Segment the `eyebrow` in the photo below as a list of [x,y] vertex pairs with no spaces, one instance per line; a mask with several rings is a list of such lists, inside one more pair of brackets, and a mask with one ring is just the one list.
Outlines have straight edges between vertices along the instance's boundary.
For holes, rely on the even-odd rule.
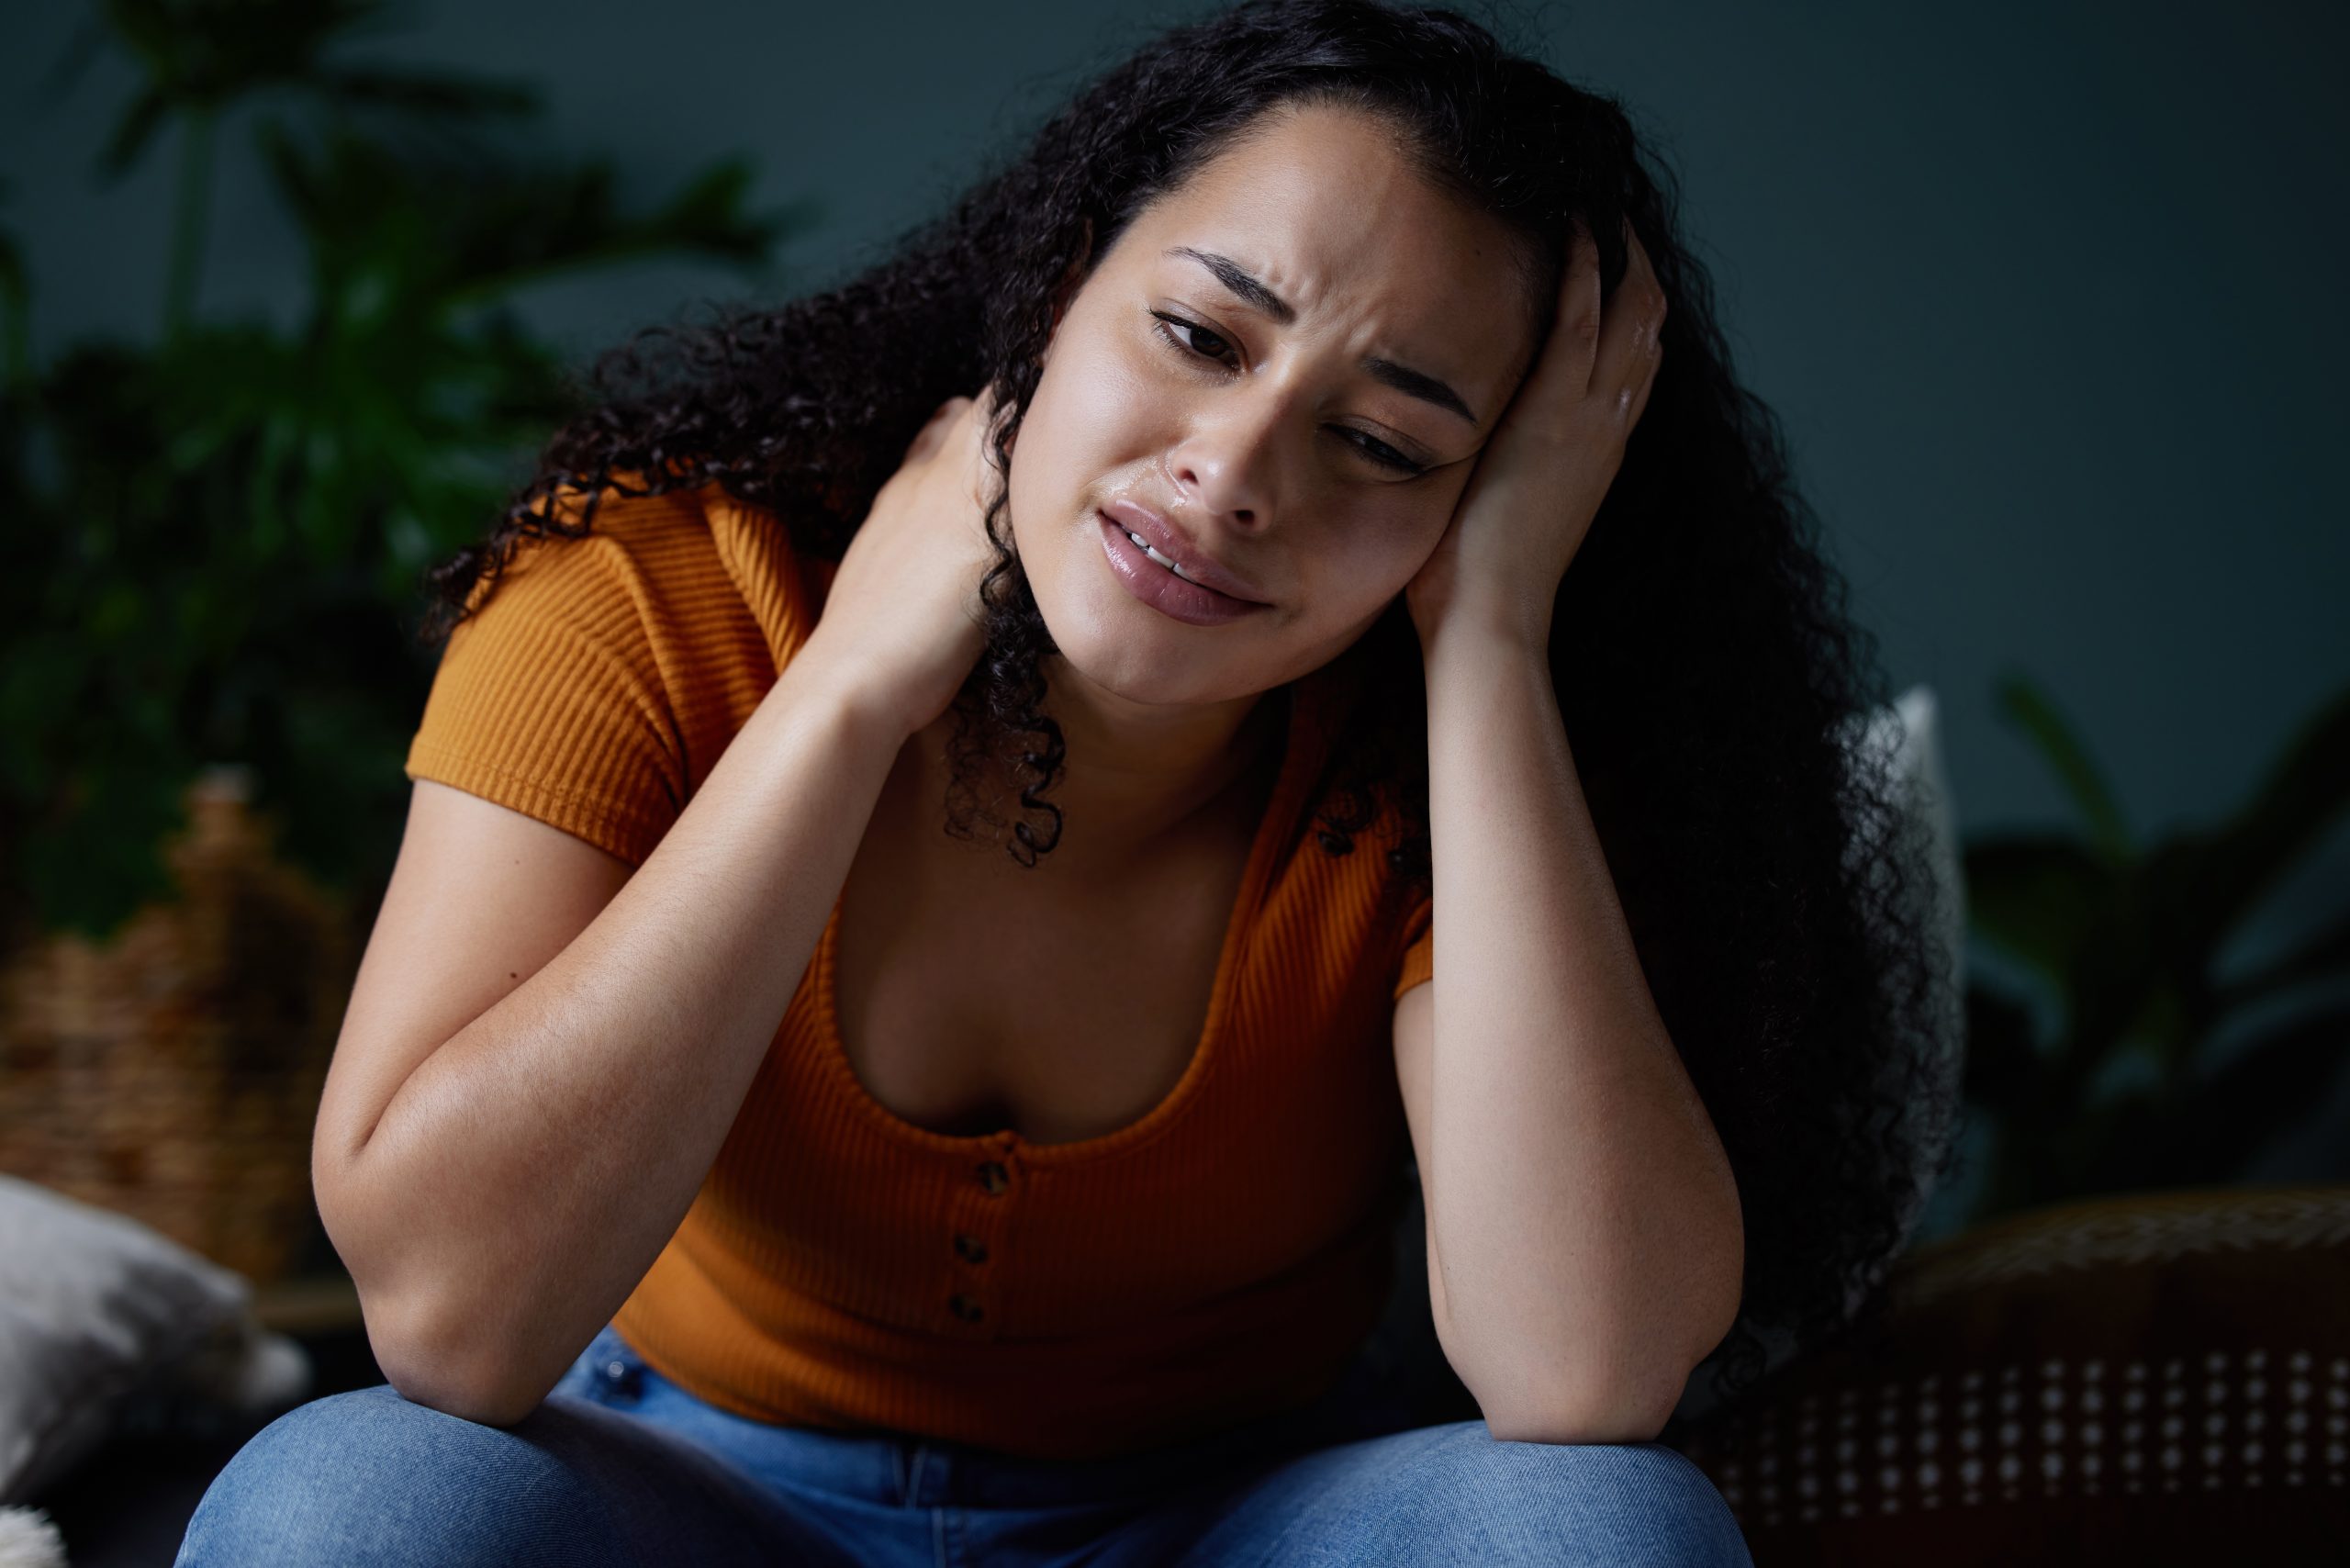
[[[1166,256],[1190,259],[1206,267],[1231,294],[1281,325],[1293,323],[1296,312],[1260,280],[1226,256],[1179,245],[1165,252]],[[1444,381],[1378,355],[1363,358],[1361,367],[1376,380],[1395,390],[1449,411],[1474,425],[1480,421],[1462,398]]]

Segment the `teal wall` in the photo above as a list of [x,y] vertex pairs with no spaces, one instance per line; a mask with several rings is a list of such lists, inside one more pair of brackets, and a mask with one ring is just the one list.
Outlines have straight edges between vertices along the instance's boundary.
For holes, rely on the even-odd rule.
[[[2350,510],[2335,487],[2350,411],[2343,258],[2350,252],[2350,122],[2333,78],[2350,53],[2350,7],[2278,3],[1771,6],[1685,2],[1526,10],[1503,29],[1580,83],[1620,96],[1684,179],[1686,221],[1713,273],[1740,373],[1785,420],[1801,478],[1897,684],[1935,688],[1961,833],[2061,823],[2065,801],[2032,751],[1994,712],[1991,682],[2009,667],[2040,678],[2076,722],[2141,833],[2165,832],[2228,812],[2317,701],[2350,678]],[[1155,28],[1212,7],[1064,2],[821,7],[695,0],[643,5],[435,0],[361,54],[532,79],[545,92],[556,145],[616,151],[635,191],[655,195],[722,151],[757,155],[762,202],[819,201],[824,219],[768,286],[794,292],[836,278],[948,195],[1074,85]],[[102,57],[60,105],[40,113],[31,85],[60,51],[80,7],[17,3],[0,70],[0,170],[33,270],[42,351],[72,332],[150,332],[159,311],[173,165],[168,143],[121,187],[96,193],[84,174],[126,92],[127,70]],[[203,297],[205,308],[289,312],[303,283],[296,250],[254,169],[232,157],[221,173]],[[701,295],[745,292],[733,274],[671,268],[541,290],[529,312],[583,353]],[[2279,896],[2247,950],[2277,941],[2350,889],[2350,831]]]

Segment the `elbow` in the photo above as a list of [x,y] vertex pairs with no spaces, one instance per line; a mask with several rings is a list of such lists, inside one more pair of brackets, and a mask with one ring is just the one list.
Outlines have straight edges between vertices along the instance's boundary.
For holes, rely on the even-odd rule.
[[1625,1308],[1609,1328],[1545,1323],[1540,1329],[1496,1337],[1484,1331],[1468,1333],[1449,1315],[1439,1318],[1439,1338],[1449,1360],[1472,1394],[1496,1440],[1555,1443],[1643,1444],[1659,1441],[1684,1398],[1692,1374],[1731,1332],[1742,1303],[1743,1240],[1732,1226],[1716,1247],[1697,1255],[1705,1261],[1695,1276],[1651,1294],[1656,1304],[1643,1313]]
[[551,1390],[520,1386],[497,1375],[497,1371],[471,1368],[444,1357],[417,1356],[403,1348],[377,1358],[387,1381],[403,1399],[479,1425],[500,1428],[513,1427],[537,1409]]
[[525,1360],[509,1354],[501,1336],[489,1331],[480,1305],[454,1298],[445,1271],[424,1267],[414,1237],[402,1235],[364,1202],[368,1189],[345,1167],[313,1174],[320,1217],[357,1291],[369,1348],[386,1382],[405,1399],[480,1425],[512,1426],[541,1403],[553,1385],[531,1386],[514,1374]]
[[[1489,1429],[1496,1440],[1567,1444],[1641,1444],[1658,1441],[1684,1398],[1690,1379],[1703,1356],[1649,1345],[1601,1356],[1579,1353],[1567,1359],[1519,1354],[1501,1377],[1493,1376],[1491,1364],[1474,1392]],[[1485,1398],[1485,1390],[1499,1390],[1495,1398]]]
[[539,1408],[544,1400],[544,1393],[525,1393],[518,1397],[503,1391],[490,1391],[486,1397],[476,1397],[468,1392],[461,1392],[443,1398],[415,1399],[402,1394],[411,1403],[421,1404],[464,1420],[487,1427],[505,1428],[519,1424]]
[[380,1310],[362,1305],[370,1347],[386,1381],[405,1400],[480,1425],[503,1428],[517,1424],[539,1406],[552,1388],[519,1382],[513,1374],[514,1359],[500,1354],[480,1336],[447,1327],[447,1319],[392,1309]]
[[1495,1440],[1556,1444],[1641,1444],[1658,1441],[1679,1401],[1686,1374],[1668,1393],[1651,1390],[1592,1392],[1572,1398],[1528,1398],[1494,1406],[1481,1406],[1489,1430]]

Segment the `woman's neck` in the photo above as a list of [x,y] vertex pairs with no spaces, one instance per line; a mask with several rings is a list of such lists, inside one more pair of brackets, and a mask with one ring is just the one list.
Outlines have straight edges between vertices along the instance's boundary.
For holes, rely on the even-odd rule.
[[[1070,875],[1114,872],[1192,837],[1245,798],[1258,809],[1260,787],[1278,773],[1289,699],[1278,689],[1212,707],[1148,707],[1113,700],[1105,704],[1053,679],[1063,661],[1047,660],[1048,689],[1043,710],[1059,722],[1065,745],[1065,763],[1046,797],[1062,811],[1062,837],[1039,865],[1059,864]],[[944,747],[955,726],[951,709],[920,734],[923,799],[941,800],[949,778]],[[1018,794],[1008,766],[990,758],[979,790],[998,815],[1018,822]]]

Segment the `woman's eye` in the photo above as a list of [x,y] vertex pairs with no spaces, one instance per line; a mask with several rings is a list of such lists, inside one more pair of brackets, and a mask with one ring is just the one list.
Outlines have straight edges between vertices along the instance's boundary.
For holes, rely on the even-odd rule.
[[[1198,324],[1166,313],[1152,312],[1159,325],[1154,329],[1160,337],[1182,352],[1220,362],[1234,352],[1221,337]],[[1177,338],[1170,328],[1194,334],[1192,341],[1186,342]],[[1200,348],[1197,343],[1202,338],[1217,346],[1212,350]]]
[[[1220,336],[1198,324],[1167,313],[1153,311],[1155,334],[1181,354],[1223,363],[1235,352]],[[1360,431],[1341,431],[1354,448],[1382,467],[1413,477],[1426,471],[1425,467]],[[1201,339],[1217,346],[1213,351],[1197,346]],[[1189,342],[1175,336],[1177,330],[1192,335]]]
[[[1383,443],[1365,435],[1359,444],[1365,454],[1382,465],[1409,476],[1416,476],[1426,470],[1424,466],[1395,452]],[[1354,431],[1354,435],[1363,435],[1359,431]]]

